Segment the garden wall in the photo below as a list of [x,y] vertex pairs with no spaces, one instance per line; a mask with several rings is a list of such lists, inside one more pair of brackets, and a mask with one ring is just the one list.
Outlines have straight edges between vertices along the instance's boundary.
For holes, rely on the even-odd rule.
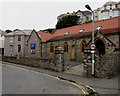
[[58,65],[54,63],[57,62],[53,59],[46,59],[40,58],[26,57],[18,57],[20,58],[16,57],[4,56],[2,57],[2,61],[14,63],[18,64],[23,65],[34,67],[46,69],[57,71],[61,71],[60,67],[58,66],[56,66]]
[[[119,65],[120,61],[120,58],[119,60],[120,54],[118,51],[117,53],[113,53],[105,55],[101,57],[96,57],[95,64],[95,75],[93,76],[101,78],[107,77],[110,78],[114,76],[115,75],[120,73],[120,69],[119,71],[120,67],[120,63]],[[87,75],[91,76],[91,67],[92,69],[91,64],[85,66],[87,66],[86,70],[87,74]]]

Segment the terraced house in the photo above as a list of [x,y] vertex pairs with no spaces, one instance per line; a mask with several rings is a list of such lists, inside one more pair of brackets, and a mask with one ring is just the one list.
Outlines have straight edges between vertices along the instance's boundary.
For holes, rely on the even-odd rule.
[[4,48],[4,52],[5,54],[3,55],[8,56],[19,56],[17,55],[21,56],[25,56],[25,53],[26,49],[25,51],[26,46],[26,42],[28,38],[32,31],[33,30],[22,30],[16,29],[18,30],[14,30],[14,31],[9,33],[5,35],[5,39],[4,43],[5,41]]

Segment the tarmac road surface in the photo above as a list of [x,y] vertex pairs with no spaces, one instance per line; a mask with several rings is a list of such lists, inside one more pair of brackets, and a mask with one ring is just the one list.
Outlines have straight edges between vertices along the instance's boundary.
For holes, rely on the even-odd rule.
[[23,69],[18,67],[14,67],[10,65],[2,65],[2,94],[83,94],[83,92],[81,89],[76,86],[69,83],[68,82],[59,80],[59,79],[44,75],[45,74],[40,73],[40,74],[33,71]]

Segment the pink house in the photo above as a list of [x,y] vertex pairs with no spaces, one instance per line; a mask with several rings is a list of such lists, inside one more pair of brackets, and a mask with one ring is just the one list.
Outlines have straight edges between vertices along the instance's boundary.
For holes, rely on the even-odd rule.
[[16,30],[5,35],[4,48],[4,52],[5,54],[3,55],[8,56],[25,56],[26,42],[28,38],[32,31],[33,30],[17,30],[19,29]]

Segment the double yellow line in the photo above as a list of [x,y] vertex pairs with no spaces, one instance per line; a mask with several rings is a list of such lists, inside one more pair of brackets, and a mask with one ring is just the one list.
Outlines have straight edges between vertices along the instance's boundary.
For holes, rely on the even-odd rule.
[[55,79],[69,83],[77,87],[83,92],[84,96],[86,96],[87,93],[84,87],[79,84],[74,83],[66,80],[63,80],[59,78],[56,76],[51,75],[44,73],[40,72],[30,69],[28,69],[20,67],[14,66],[17,64],[12,65],[8,64],[1,64],[4,65],[9,66],[15,68],[27,71],[30,71],[35,73],[44,75]]

